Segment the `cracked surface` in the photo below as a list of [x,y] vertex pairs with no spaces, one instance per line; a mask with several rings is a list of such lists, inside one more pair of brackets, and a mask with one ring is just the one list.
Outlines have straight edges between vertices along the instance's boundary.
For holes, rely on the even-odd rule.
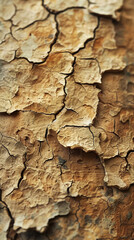
[[[57,17],[57,18],[59,33],[57,41],[53,48],[53,51],[64,51],[75,52],[79,50],[80,48],[84,46],[85,41],[91,38],[93,38],[94,34],[94,31],[97,26],[98,22],[96,17],[90,14],[89,13],[87,9],[77,9],[73,8],[75,9],[70,9],[64,12],[60,13]],[[65,23],[67,23],[66,25],[65,27]]]
[[57,12],[64,11],[69,8],[78,8],[82,7],[84,8],[88,6],[88,2],[85,0],[80,0],[72,1],[74,0],[66,1],[66,2],[63,0],[52,1],[50,0],[43,0],[43,4],[48,7],[51,11]]
[[21,175],[21,173],[24,167],[23,162],[24,160],[25,148],[22,144],[21,142],[18,142],[14,139],[6,137],[2,135],[1,134],[0,147],[1,156],[0,171],[0,183],[2,192],[2,196],[3,198],[7,195],[9,194],[17,187],[18,181]]
[[16,29],[16,27],[13,27],[13,34],[14,38],[18,41],[18,47],[16,50],[16,57],[23,57],[28,59],[28,61],[33,62],[39,62],[43,61],[48,54],[50,50],[50,47],[54,40],[56,32],[56,24],[54,18],[54,16],[49,16],[45,21],[41,20],[40,21],[36,21],[32,24],[27,27],[21,28]]
[[9,228],[10,222],[10,218],[7,211],[6,206],[3,202],[0,201],[0,237],[2,240],[6,240],[7,238],[7,232]]
[[1,158],[0,167],[0,240],[105,240],[134,240],[133,226],[134,220],[134,105],[134,44],[133,35],[134,31],[133,0],[117,1],[84,0],[68,1],[59,0],[55,1],[47,0],[16,0],[4,1],[0,0],[0,154]]
[[120,13],[116,10],[118,10],[122,7],[123,3],[123,0],[103,0],[103,2],[100,0],[90,0],[89,3],[90,3],[89,6],[89,10],[94,13],[101,15],[111,16],[116,19],[118,19],[120,15]]

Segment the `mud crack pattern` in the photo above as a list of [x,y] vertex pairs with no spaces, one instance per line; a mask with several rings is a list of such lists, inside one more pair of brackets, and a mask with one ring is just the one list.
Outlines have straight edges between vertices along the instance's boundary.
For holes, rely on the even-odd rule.
[[134,8],[132,0],[110,0],[106,1],[96,0],[57,1],[47,0],[16,0],[4,1],[0,0],[0,147],[0,240],[118,240],[125,239],[134,240],[133,226],[134,220],[134,96],[134,19],[133,14]]

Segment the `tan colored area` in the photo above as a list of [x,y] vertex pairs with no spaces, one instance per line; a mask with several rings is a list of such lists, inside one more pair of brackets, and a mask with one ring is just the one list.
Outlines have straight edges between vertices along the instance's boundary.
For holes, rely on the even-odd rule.
[[43,0],[43,4],[52,11],[57,12],[64,11],[69,8],[80,7],[87,7],[88,5],[88,1],[84,0],[74,0],[76,1],[72,0],[67,1],[61,0]]
[[123,3],[123,0],[102,0],[104,1],[98,0],[90,0],[89,9],[91,12],[101,15],[111,16],[116,19],[118,19],[120,15],[121,14],[117,11],[122,7]]
[[[98,20],[97,17],[90,14],[89,13],[88,9],[76,9],[74,8],[61,13],[57,15],[58,30],[59,30],[58,38],[53,48],[53,51],[68,51],[72,53],[77,51],[84,46],[85,41],[94,37],[94,32],[98,24]],[[67,23],[66,25],[64,24]]]
[[10,218],[8,214],[8,212],[6,208],[6,205],[4,203],[0,202],[0,237],[2,240],[6,240],[7,238],[7,234],[10,224]]
[[134,42],[133,37],[134,31],[133,0],[109,0],[105,1],[95,0],[83,0],[69,1],[57,0],[16,0],[4,1],[0,0],[0,160],[0,240],[111,240],[134,239],[133,225],[134,221]]

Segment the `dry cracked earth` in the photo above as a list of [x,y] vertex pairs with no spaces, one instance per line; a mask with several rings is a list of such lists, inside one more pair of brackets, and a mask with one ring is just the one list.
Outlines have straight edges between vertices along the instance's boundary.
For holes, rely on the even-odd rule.
[[134,5],[132,0],[68,0],[12,0],[0,0],[0,148],[0,240],[119,240],[123,239],[134,240],[134,37]]

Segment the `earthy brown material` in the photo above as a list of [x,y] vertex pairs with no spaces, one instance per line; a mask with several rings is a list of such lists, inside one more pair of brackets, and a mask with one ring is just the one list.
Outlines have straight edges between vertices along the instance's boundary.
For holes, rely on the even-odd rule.
[[0,0],[0,134],[0,240],[111,240],[134,239],[134,110],[134,19],[133,15],[134,9],[133,0],[89,0],[70,0],[66,1],[60,0],[16,0],[4,1]]

